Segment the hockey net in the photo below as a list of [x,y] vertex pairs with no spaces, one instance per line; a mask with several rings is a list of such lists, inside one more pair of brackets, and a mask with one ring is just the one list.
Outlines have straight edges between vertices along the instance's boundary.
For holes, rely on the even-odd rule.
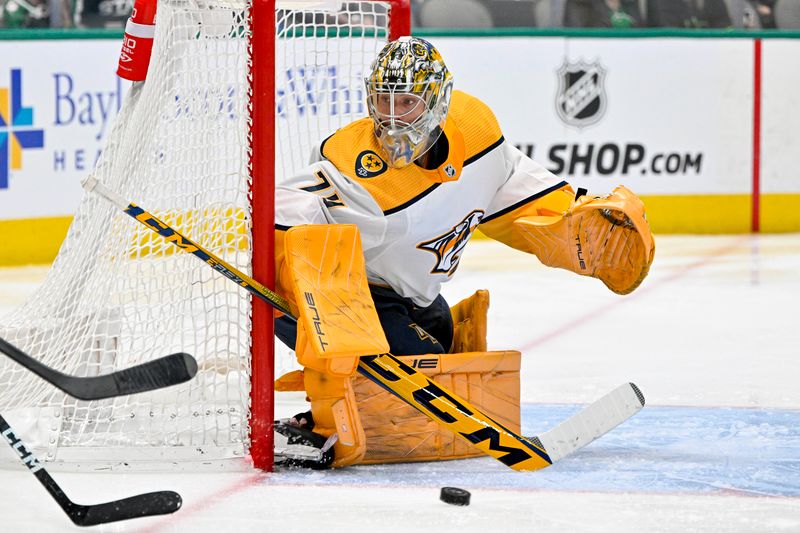
[[[67,374],[89,376],[105,374],[183,350],[198,359],[199,374],[188,383],[148,393],[88,403],[71,398],[4,357],[0,357],[0,410],[39,458],[66,469],[131,467],[146,468],[248,465],[252,427],[260,416],[261,427],[269,428],[272,406],[251,405],[253,371],[253,332],[264,326],[254,322],[250,295],[191,256],[181,252],[97,196],[84,196],[67,236],[44,283],[25,305],[0,321],[0,336],[49,366]],[[306,164],[312,146],[338,127],[364,115],[363,72],[390,35],[408,32],[408,0],[346,2],[290,1],[276,4],[274,30],[251,39],[254,27],[261,34],[265,25],[252,23],[252,5],[242,0],[161,0],[158,5],[155,41],[147,81],[132,87],[93,175],[108,187],[151,212],[242,271],[253,275],[254,231],[260,201],[271,209],[271,198],[254,198],[251,143],[275,133],[275,182]],[[251,83],[254,45],[256,38],[275,40],[274,127],[253,129]],[[286,350],[275,357],[275,375],[292,368],[293,355]],[[254,356],[271,358],[271,338]],[[3,463],[18,461],[8,452],[0,455]],[[256,175],[257,180],[273,180],[273,176]],[[262,382],[271,387],[272,373]],[[269,389],[257,397],[272,397]]]

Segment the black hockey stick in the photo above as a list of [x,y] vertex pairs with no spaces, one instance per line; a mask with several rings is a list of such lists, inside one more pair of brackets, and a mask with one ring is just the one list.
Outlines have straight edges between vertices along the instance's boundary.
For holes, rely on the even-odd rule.
[[15,361],[40,377],[73,397],[83,400],[98,400],[118,396],[144,392],[185,382],[193,378],[197,371],[197,363],[191,355],[184,353],[176,353],[126,369],[104,375],[89,377],[79,377],[63,374],[43,364],[4,340],[0,337],[0,350]]
[[182,506],[182,498],[178,493],[171,491],[162,491],[142,494],[119,500],[93,505],[81,505],[70,500],[60,487],[31,452],[27,449],[22,441],[12,430],[5,419],[0,414],[0,432],[5,439],[24,463],[74,523],[79,526],[89,526],[142,517],[167,514],[177,511]]

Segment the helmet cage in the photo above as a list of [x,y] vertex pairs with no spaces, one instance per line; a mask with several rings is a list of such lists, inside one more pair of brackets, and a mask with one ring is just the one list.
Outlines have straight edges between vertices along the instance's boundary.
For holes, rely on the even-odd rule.
[[390,166],[400,168],[408,165],[428,151],[435,143],[444,128],[452,89],[452,78],[435,48],[426,41],[416,38],[402,38],[385,47],[374,63],[369,76],[365,79],[368,112],[373,120],[376,134]]

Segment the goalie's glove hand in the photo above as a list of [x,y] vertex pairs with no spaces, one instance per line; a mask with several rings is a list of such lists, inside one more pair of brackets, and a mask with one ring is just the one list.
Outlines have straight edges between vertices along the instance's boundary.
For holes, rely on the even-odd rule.
[[524,236],[539,259],[548,266],[563,268],[585,275],[599,278],[615,293],[628,294],[640,285],[648,273],[653,260],[655,247],[652,233],[645,217],[644,204],[636,195],[624,186],[619,186],[610,194],[604,197],[590,197],[578,194],[572,205],[562,216],[554,217],[533,216],[520,218],[513,223]]

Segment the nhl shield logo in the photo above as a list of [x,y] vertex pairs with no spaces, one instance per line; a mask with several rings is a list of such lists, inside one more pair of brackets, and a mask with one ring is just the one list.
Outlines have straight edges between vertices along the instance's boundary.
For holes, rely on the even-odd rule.
[[605,111],[607,98],[604,87],[605,70],[598,62],[590,63],[580,61],[576,63],[565,62],[558,72],[559,86],[556,99],[556,109],[559,116],[566,124],[581,128],[598,122],[602,117]]

